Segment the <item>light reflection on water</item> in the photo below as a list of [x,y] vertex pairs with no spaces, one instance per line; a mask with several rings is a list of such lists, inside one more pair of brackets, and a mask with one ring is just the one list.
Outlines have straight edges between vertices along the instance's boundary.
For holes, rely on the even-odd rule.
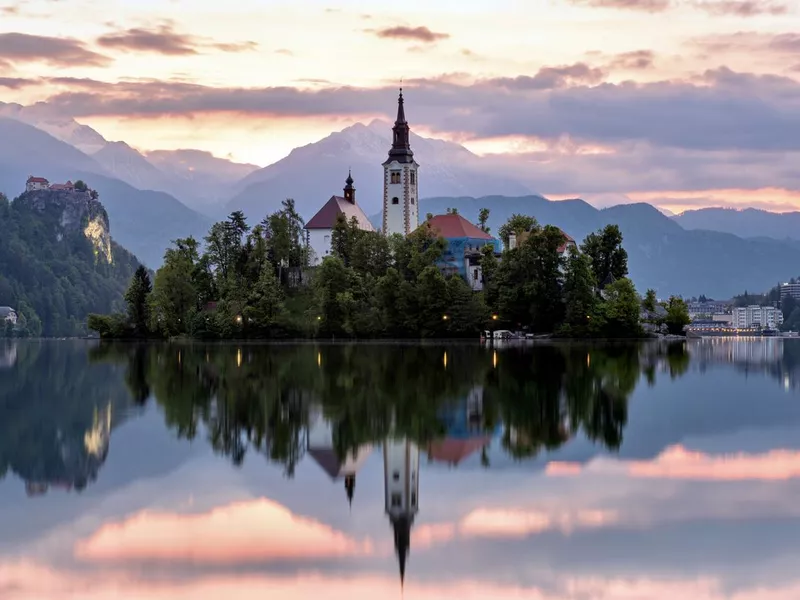
[[715,338],[674,344],[560,345],[486,348],[470,345],[279,345],[98,346],[82,342],[31,342],[0,345],[0,546],[0,590],[3,598],[218,598],[222,593],[238,598],[350,598],[399,597],[420,598],[734,598],[741,600],[800,597],[799,541],[800,409],[796,392],[800,370],[800,340]]

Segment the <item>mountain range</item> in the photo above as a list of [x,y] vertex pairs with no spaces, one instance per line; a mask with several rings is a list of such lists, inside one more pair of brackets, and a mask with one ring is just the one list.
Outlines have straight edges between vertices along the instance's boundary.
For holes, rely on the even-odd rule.
[[[243,210],[252,223],[279,208],[282,200],[292,197],[302,217],[309,219],[332,194],[340,194],[349,170],[356,181],[357,200],[368,214],[380,213],[382,198],[382,162],[391,144],[391,123],[380,120],[349,126],[316,142],[294,149],[288,156],[265,168],[232,162],[198,150],[164,150],[141,152],[121,141],[109,141],[93,129],[59,113],[45,103],[28,106],[0,103],[0,191],[12,198],[22,192],[28,175],[44,176],[53,181],[83,179],[98,191],[108,212],[114,239],[153,269],[160,265],[165,248],[176,238],[192,235],[202,240],[212,222],[235,210]],[[534,192],[534,183],[498,170],[496,159],[486,159],[453,142],[412,135],[411,145],[420,164],[421,214],[442,212],[456,206],[462,214],[475,221],[479,207],[490,207],[493,232],[513,212],[532,214],[542,223],[556,224],[578,240],[607,223],[618,223],[623,230],[633,279],[639,288],[653,287],[661,294],[676,293],[725,297],[745,290],[763,290],[796,273],[800,255],[800,213],[777,214],[755,209],[739,210],[712,208],[688,211],[674,217],[645,204],[625,204],[599,209],[580,199],[552,202]]]

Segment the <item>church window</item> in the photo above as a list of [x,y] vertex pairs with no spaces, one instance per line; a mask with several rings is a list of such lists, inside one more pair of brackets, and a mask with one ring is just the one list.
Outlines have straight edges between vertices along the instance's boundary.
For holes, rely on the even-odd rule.
[[394,471],[393,475],[393,479],[394,481],[398,481],[400,476],[399,471]]
[[399,203],[399,198],[397,197],[393,197],[392,200],[392,204],[394,205],[398,205]]
[[390,183],[393,184],[400,184],[401,182],[401,173],[402,172],[394,170],[396,171],[391,171],[390,176]]
[[411,497],[411,505],[412,507],[416,507],[416,493],[412,492]]
[[410,203],[413,205],[415,202],[415,200],[412,196],[410,199]]
[[473,270],[473,278],[476,282],[478,280],[479,276],[479,271],[477,268]]
[[410,171],[410,185],[415,185],[416,183],[415,171]]
[[391,506],[394,507],[401,507],[402,503],[402,497],[400,493],[393,493],[391,497]]

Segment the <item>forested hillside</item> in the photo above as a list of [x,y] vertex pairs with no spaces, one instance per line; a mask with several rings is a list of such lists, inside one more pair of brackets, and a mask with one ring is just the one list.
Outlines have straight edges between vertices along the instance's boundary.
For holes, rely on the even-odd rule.
[[121,304],[127,284],[139,263],[133,255],[110,240],[107,214],[101,203],[85,192],[61,193],[43,191],[26,193],[12,202],[0,193],[0,306],[11,306],[20,314],[19,324],[13,334],[19,336],[70,336],[86,334],[86,318],[89,313],[111,311]]

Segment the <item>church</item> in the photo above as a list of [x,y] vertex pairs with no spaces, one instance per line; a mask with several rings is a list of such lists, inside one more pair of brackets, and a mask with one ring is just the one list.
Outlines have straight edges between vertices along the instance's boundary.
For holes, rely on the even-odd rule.
[[[410,129],[405,117],[403,93],[401,88],[398,100],[397,116],[393,129],[393,141],[386,160],[383,164],[383,198],[382,231],[387,235],[397,234],[408,235],[419,226],[418,209],[418,166],[410,146]],[[375,231],[367,216],[356,202],[356,191],[352,174],[348,173],[342,196],[332,196],[314,216],[305,225],[307,246],[311,251],[310,266],[319,266],[323,259],[331,254],[332,231],[340,214],[349,222],[354,216],[360,228],[367,231]]]

